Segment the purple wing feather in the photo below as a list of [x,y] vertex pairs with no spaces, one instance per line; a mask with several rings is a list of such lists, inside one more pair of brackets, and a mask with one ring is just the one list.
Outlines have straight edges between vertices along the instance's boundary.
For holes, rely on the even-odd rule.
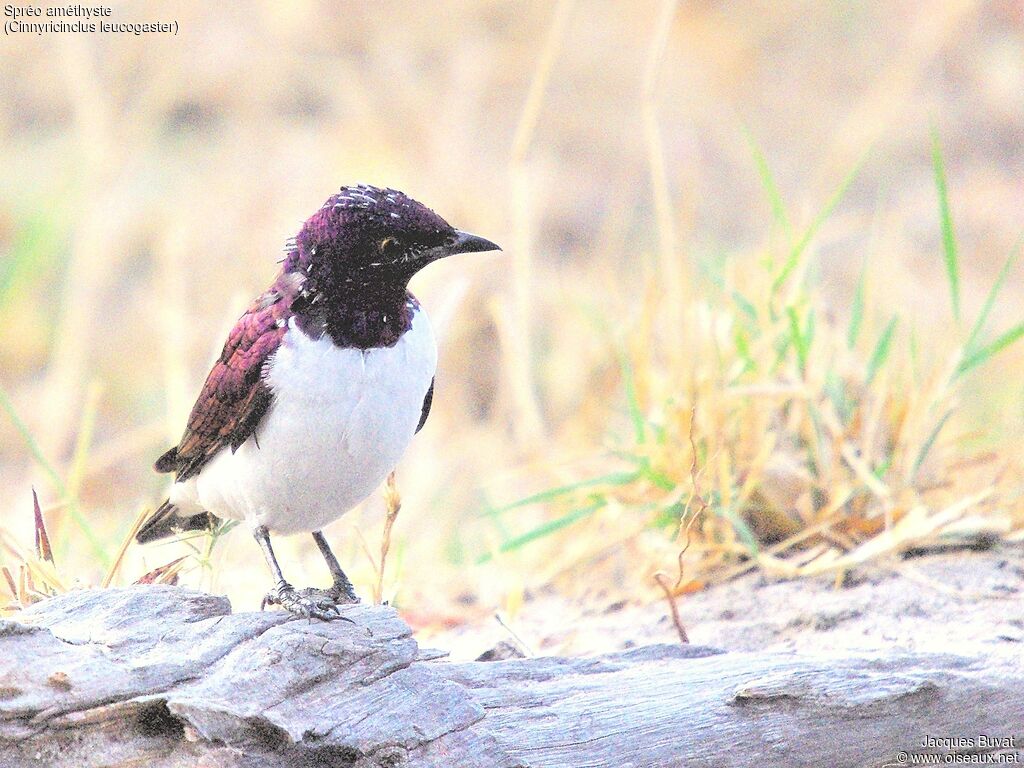
[[433,377],[422,404],[420,419],[416,428],[416,434],[422,429],[426,422],[430,412],[432,404],[435,380]]
[[259,298],[234,326],[218,360],[214,365],[192,410],[180,443],[159,458],[154,466],[160,472],[175,472],[178,482],[198,473],[217,452],[226,447],[234,451],[253,434],[272,401],[272,393],[263,379],[263,367],[277,349],[286,331],[287,321],[291,314],[290,301],[276,291],[271,291]]

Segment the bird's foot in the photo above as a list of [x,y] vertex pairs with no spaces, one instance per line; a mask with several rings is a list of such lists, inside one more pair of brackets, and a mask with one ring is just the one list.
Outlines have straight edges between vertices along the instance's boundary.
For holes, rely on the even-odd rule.
[[297,592],[300,596],[307,598],[319,604],[328,604],[332,605],[336,608],[343,605],[359,604],[360,600],[351,590],[346,590],[336,585],[326,589],[311,587],[299,589]]
[[339,603],[329,592],[313,588],[298,590],[285,582],[281,582],[264,597],[261,609],[269,605],[279,605],[296,616],[310,618],[316,618],[326,621],[340,619],[354,623],[351,619],[341,615],[339,609]]
[[358,604],[361,602],[354,589],[353,585],[346,579],[343,581],[335,581],[330,588],[323,593],[330,597],[337,605],[347,604]]

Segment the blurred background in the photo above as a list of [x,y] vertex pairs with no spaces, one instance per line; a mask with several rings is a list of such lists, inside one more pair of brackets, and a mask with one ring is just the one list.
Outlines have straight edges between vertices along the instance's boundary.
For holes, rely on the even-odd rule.
[[[1024,7],[1016,0],[925,2],[406,2],[201,4],[151,1],[113,3],[114,21],[178,20],[178,36],[56,34],[8,36],[0,48],[0,558],[22,598],[59,587],[130,582],[178,558],[180,582],[225,592],[238,610],[256,608],[270,578],[248,534],[119,550],[138,515],[163,500],[168,480],[150,469],[157,455],[177,441],[194,398],[233,321],[274,276],[284,243],[338,186],[359,181],[400,188],[463,228],[500,242],[505,252],[450,259],[417,276],[412,287],[435,321],[441,348],[433,415],[396,474],[402,501],[382,578],[378,575],[385,503],[381,495],[327,529],[360,594],[392,600],[422,632],[485,621],[497,610],[512,620],[541,594],[594,605],[686,595],[758,566],[771,575],[835,574],[935,536],[1018,536],[1023,523],[1019,437],[1024,415],[1020,267],[1009,261],[1024,221]],[[277,541],[286,574],[300,585],[328,578],[308,536]],[[49,531],[56,569],[33,560],[33,485]]]

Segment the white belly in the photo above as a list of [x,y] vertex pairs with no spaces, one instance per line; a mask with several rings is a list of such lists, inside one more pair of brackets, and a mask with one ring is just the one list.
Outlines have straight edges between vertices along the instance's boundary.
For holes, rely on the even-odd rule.
[[436,344],[426,312],[416,309],[411,327],[393,347],[364,350],[337,348],[327,336],[314,341],[292,323],[264,373],[274,399],[256,434],[236,450],[222,449],[198,475],[173,487],[171,501],[183,509],[200,507],[220,517],[245,521],[283,534],[318,530],[344,514],[372,493],[396,465],[415,433],[422,406],[436,369]]

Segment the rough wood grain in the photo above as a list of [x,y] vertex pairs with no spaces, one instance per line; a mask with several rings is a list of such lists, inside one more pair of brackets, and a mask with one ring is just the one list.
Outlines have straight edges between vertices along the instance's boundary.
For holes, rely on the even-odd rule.
[[180,588],[153,586],[72,593],[35,606],[14,622],[0,622],[0,766],[130,766],[222,768],[316,766],[367,768],[374,766],[546,767],[791,766],[881,766],[902,750],[915,751],[924,737],[1003,736],[1024,747],[1024,660],[1018,654],[989,657],[895,653],[849,656],[731,653],[696,647],[652,646],[590,659],[536,658],[495,662],[451,663],[423,654],[393,609],[358,605],[345,610],[354,623],[295,620],[280,612],[232,614],[227,600]]

